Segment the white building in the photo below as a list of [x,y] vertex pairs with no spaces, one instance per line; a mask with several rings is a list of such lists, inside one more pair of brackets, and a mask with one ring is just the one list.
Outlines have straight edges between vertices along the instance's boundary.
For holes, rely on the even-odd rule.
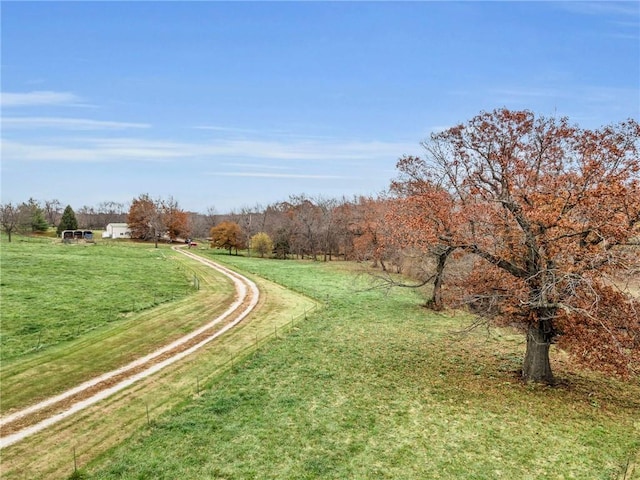
[[119,239],[117,238],[127,239],[131,238],[131,232],[129,227],[127,223],[109,223],[105,228],[105,230],[102,234],[102,238],[108,238]]

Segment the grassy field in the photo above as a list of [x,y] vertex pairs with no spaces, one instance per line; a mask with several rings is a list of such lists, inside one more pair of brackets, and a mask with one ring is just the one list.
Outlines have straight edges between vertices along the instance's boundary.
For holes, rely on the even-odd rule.
[[476,330],[466,335],[455,334],[470,321],[462,316],[437,315],[420,308],[416,291],[369,291],[366,277],[355,275],[351,264],[272,261],[215,254],[214,258],[317,299],[325,306],[293,329],[221,374],[212,375],[199,394],[162,415],[86,467],[88,478],[221,479],[387,479],[496,479],[622,479],[639,478],[633,467],[640,447],[640,385],[577,370],[561,352],[553,351],[553,366],[563,385],[555,388],[521,384],[516,374],[523,352],[523,337],[504,330]]
[[[195,263],[165,247],[156,249],[149,245],[129,243],[109,243],[94,245],[63,245],[46,240],[14,241],[10,244],[2,243],[2,317],[3,359],[0,368],[0,384],[2,388],[1,413],[5,413],[61,392],[101,373],[114,369],[148,353],[198,327],[224,310],[234,295],[233,287],[228,279],[210,269]],[[35,341],[34,333],[26,330],[23,325],[38,325],[43,331],[39,349],[29,348]],[[199,291],[192,286],[194,276],[198,278]],[[5,349],[15,354],[5,356]]]
[[129,315],[194,293],[191,276],[185,270],[183,262],[175,261],[175,254],[166,248],[155,249],[145,244],[106,242],[64,245],[57,239],[14,236],[11,243],[7,242],[6,236],[2,236],[0,252],[2,301],[2,327],[0,339],[0,349],[3,363],[28,353],[44,350],[60,343],[78,338],[90,331],[123,319]]

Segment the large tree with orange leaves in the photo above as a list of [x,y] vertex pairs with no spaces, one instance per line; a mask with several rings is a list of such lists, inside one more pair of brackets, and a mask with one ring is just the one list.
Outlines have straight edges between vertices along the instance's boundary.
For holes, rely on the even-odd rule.
[[191,234],[191,230],[189,216],[185,211],[180,208],[177,201],[171,197],[169,199],[161,203],[160,207],[162,212],[164,223],[166,227],[166,232],[170,239],[173,241],[180,237],[187,237]]
[[211,228],[210,232],[212,248],[223,248],[228,250],[230,255],[231,255],[233,248],[236,252],[245,246],[244,237],[241,227],[237,223],[229,221],[224,221],[219,224]]
[[147,194],[143,194],[138,197],[133,199],[127,217],[127,222],[131,231],[131,238],[145,240],[153,240],[157,243],[157,239],[164,229],[161,212],[159,212],[158,205],[159,201],[153,199]]
[[432,135],[424,144],[425,158],[407,157],[399,162],[400,179],[394,185],[406,208],[414,212],[414,222],[403,220],[426,243],[468,252],[480,260],[467,287],[475,289],[473,298],[490,297],[501,307],[492,311],[518,319],[525,328],[527,343],[522,373],[525,381],[554,382],[549,357],[549,345],[558,339],[579,347],[597,360],[591,363],[610,366],[621,374],[637,369],[639,360],[640,314],[636,301],[623,292],[612,288],[615,272],[637,268],[639,261],[638,251],[624,246],[640,235],[640,167],[639,160],[640,126],[633,120],[592,130],[571,125],[567,119],[537,117],[532,112],[502,109],[480,114],[466,123]]

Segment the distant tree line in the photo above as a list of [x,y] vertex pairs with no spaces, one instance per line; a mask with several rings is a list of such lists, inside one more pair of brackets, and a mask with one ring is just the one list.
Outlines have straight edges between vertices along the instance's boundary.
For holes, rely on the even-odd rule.
[[[40,201],[32,198],[20,204],[7,203],[2,205],[1,227],[6,234],[44,232],[54,228],[59,236],[64,229],[104,229],[108,223],[129,223],[133,238],[152,241],[162,237],[172,240],[189,238],[212,239],[212,226],[234,231],[232,240],[227,239],[220,244],[225,249],[256,251],[259,256],[289,257],[328,260],[339,258],[350,260],[371,260],[386,269],[387,256],[376,243],[376,230],[385,200],[371,197],[338,198],[312,197],[305,194],[292,195],[287,200],[264,206],[245,207],[225,214],[218,214],[214,207],[208,207],[206,213],[184,211],[175,198],[154,198],[142,193],[127,204],[109,201],[93,206],[84,205],[77,209],[62,204],[59,200]],[[263,234],[252,240],[258,234]]]
[[[17,203],[8,202],[0,206],[0,225],[3,231],[9,235],[16,233],[24,234],[33,233],[44,233],[55,227],[58,236],[64,229],[79,229],[100,230],[110,223],[127,223],[132,205],[141,199],[136,197],[129,203],[124,203],[112,201],[104,201],[95,206],[84,205],[74,210],[70,205],[64,206],[58,199],[48,200],[38,200],[30,197],[27,202]],[[184,232],[200,238],[207,238],[210,228],[214,223],[212,219],[216,211],[210,206],[206,213],[184,212],[187,218],[188,228]],[[173,203],[169,208],[179,209],[175,200],[152,199],[153,203]],[[70,208],[76,223],[67,223],[64,218],[64,212]]]

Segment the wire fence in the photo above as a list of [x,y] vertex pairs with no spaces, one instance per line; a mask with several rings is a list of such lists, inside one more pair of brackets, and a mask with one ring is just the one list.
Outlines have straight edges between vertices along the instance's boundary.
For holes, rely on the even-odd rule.
[[[212,389],[212,380],[227,372],[237,373],[244,362],[273,340],[284,338],[294,331],[296,326],[307,320],[311,314],[315,312],[323,305],[319,301],[309,308],[305,308],[304,312],[291,318],[285,322],[276,323],[271,330],[265,329],[255,335],[250,341],[246,341],[242,347],[230,353],[226,359],[215,365],[207,375],[196,375],[192,383],[181,391],[185,396],[180,395],[180,399],[176,398],[169,403],[176,405],[182,402],[199,396],[206,391]],[[153,395],[151,402],[148,395],[142,398],[141,406],[137,424],[145,425],[150,428],[157,426],[157,419],[172,407],[167,407],[167,402],[165,398]],[[84,452],[80,451],[81,445],[74,445],[73,450],[73,467],[72,478],[83,478],[84,472],[78,467],[79,463],[88,463],[91,458],[87,458],[85,462],[80,462],[80,458]],[[236,329],[234,328],[227,333],[231,336]],[[158,415],[154,416],[155,410],[159,411]]]

